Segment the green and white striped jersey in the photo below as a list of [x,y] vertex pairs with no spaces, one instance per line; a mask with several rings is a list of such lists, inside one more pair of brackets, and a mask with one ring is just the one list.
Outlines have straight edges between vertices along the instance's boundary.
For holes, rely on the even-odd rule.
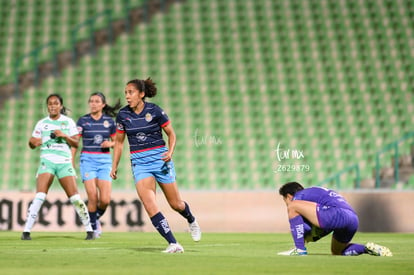
[[64,133],[69,136],[73,136],[79,133],[76,126],[75,122],[70,118],[66,116],[61,114],[58,120],[52,120],[49,116],[44,118],[37,122],[32,134],[32,137],[38,138],[42,138],[42,144],[40,147],[41,153],[40,158],[46,159],[54,163],[71,163],[72,157],[70,147],[63,138],[58,137],[54,138],[49,137],[54,130],[60,130]]

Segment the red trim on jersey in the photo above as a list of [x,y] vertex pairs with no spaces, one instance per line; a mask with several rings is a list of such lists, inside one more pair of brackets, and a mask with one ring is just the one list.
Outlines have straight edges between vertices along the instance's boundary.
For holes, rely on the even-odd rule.
[[116,132],[112,134],[109,136],[112,137],[116,135]]
[[94,154],[108,154],[111,152],[95,152],[83,151],[80,153]]
[[116,129],[116,132],[120,133],[124,133],[126,132],[118,129]]
[[162,128],[166,126],[172,122],[169,120],[160,126],[162,127]]
[[138,153],[151,150],[160,148],[165,147],[165,145],[161,145],[159,146],[153,147],[140,150],[130,152],[131,154]]

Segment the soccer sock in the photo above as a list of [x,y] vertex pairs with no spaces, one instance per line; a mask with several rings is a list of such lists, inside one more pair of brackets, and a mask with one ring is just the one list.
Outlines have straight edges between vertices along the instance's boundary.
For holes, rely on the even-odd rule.
[[103,216],[104,212],[105,214],[106,209],[102,209],[98,207],[96,212],[97,214],[97,219],[98,219]]
[[176,239],[175,239],[167,221],[161,212],[159,212],[152,217],[151,218],[152,223],[159,233],[166,239],[169,244],[173,243],[177,243]]
[[89,216],[91,225],[93,230],[96,230],[97,228],[96,219],[97,221],[97,213],[96,211],[94,212],[89,212]]
[[312,229],[312,225],[306,220],[304,220],[304,234],[306,237],[306,235],[309,231],[310,233]]
[[89,217],[88,212],[86,205],[82,199],[81,201],[81,198],[79,194],[75,194],[69,198],[77,213],[81,220],[83,225],[85,226],[85,230],[88,232],[93,231],[91,225]]
[[187,219],[188,223],[190,223],[194,222],[195,218],[192,214],[190,210],[189,205],[185,202],[184,201],[185,205],[185,209],[184,210],[179,212],[183,217]]
[[289,220],[291,232],[295,245],[295,247],[301,249],[305,250],[306,249],[304,243],[304,222],[302,216],[299,215]]
[[353,256],[362,254],[366,253],[365,247],[364,245],[351,243],[342,251],[342,255],[347,256]]
[[41,192],[37,192],[29,208],[25,225],[24,230],[24,232],[30,232],[37,218],[38,214],[39,211],[46,197],[46,193]]

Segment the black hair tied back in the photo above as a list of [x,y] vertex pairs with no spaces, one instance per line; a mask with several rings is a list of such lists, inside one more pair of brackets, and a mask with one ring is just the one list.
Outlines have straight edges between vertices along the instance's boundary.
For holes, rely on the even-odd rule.
[[157,93],[156,83],[149,77],[145,80],[142,80],[138,79],[131,80],[126,84],[134,84],[134,85],[140,92],[144,92],[145,93],[145,97],[150,97],[148,98],[154,97]]

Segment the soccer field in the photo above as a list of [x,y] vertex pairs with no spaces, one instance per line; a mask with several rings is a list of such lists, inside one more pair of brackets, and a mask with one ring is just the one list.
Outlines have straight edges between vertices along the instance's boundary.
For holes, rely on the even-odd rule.
[[68,233],[32,232],[33,241],[20,241],[20,232],[12,232],[2,231],[0,235],[0,274],[166,274],[356,274],[414,274],[414,234],[357,233],[354,241],[362,243],[372,241],[389,247],[393,251],[394,257],[378,257],[366,255],[352,257],[330,256],[329,251],[330,237],[308,245],[309,256],[299,257],[278,256],[277,252],[292,248],[291,236],[287,234],[217,233],[204,233],[202,241],[194,243],[188,234],[176,233],[176,237],[185,249],[185,254],[164,254],[160,252],[166,247],[164,240],[156,233],[113,233],[105,232],[102,238],[92,241],[83,241],[84,233]]

